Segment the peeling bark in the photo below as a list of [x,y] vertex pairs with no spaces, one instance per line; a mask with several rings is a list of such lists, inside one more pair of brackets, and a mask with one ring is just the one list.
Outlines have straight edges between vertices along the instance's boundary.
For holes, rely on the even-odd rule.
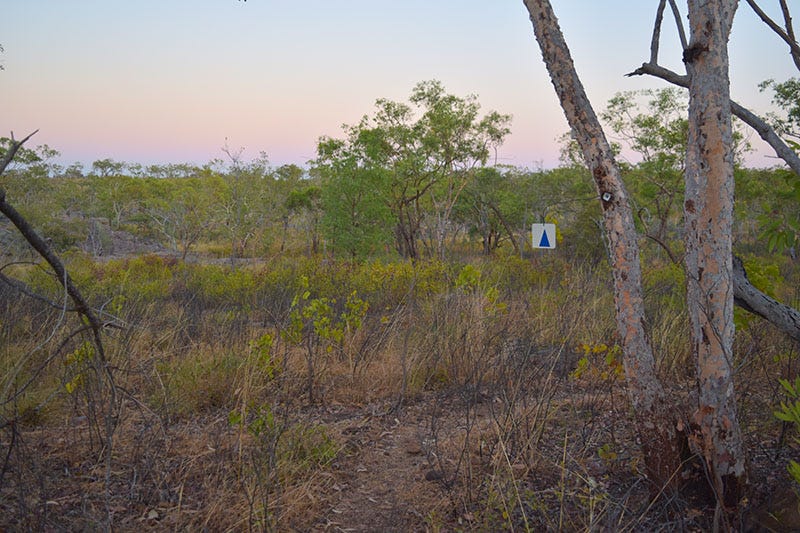
[[536,37],[553,84],[574,136],[581,147],[586,163],[592,174],[597,191],[602,199],[603,224],[608,243],[608,252],[612,266],[616,322],[621,341],[629,397],[632,404],[638,433],[641,439],[648,476],[656,490],[666,486],[676,486],[680,478],[676,474],[681,466],[680,441],[675,418],[677,414],[666,400],[666,394],[656,374],[653,351],[644,329],[645,316],[643,303],[637,234],[627,193],[621,180],[620,171],[604,133],[577,74],[568,48],[549,1],[545,0],[525,0]]
[[687,276],[687,306],[689,311],[692,352],[696,361],[698,404],[694,419],[701,431],[702,453],[709,468],[711,486],[718,502],[730,511],[737,507],[746,483],[745,460],[741,431],[738,422],[733,376],[734,302],[732,252],[732,229],[734,189],[731,112],[729,88],[727,43],[737,4],[736,0],[689,0],[690,43],[683,56],[690,74],[689,125],[685,180],[685,265]]
[[[784,161],[794,172],[800,176],[800,158],[777,134],[765,121],[749,110],[734,101],[730,101],[731,110],[734,115],[755,130],[764,141],[772,147],[778,157]],[[680,74],[654,63],[645,63],[638,68],[625,76],[652,75],[680,87],[689,88],[690,76]]]

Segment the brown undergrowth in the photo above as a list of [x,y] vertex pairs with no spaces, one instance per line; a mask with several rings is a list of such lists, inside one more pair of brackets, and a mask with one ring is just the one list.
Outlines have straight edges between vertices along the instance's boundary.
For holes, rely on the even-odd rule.
[[[94,273],[83,278],[117,327],[108,331],[106,343],[122,400],[111,450],[95,439],[85,397],[76,361],[81,339],[64,341],[71,328],[61,329],[58,310],[7,301],[3,316],[3,372],[17,368],[17,384],[36,380],[21,394],[7,394],[3,408],[0,530],[380,531],[457,530],[670,531],[706,530],[713,522],[713,509],[689,496],[660,493],[645,481],[630,416],[603,268],[573,268],[566,263],[540,264],[536,270],[511,260],[503,266],[373,265],[371,269],[317,264],[206,270],[156,258],[142,258],[125,264],[83,265]],[[782,395],[776,378],[796,375],[797,350],[764,323],[742,323],[737,341],[740,406],[750,452],[752,496],[741,523],[750,529],[793,527],[797,502],[784,467],[797,452],[789,429],[771,415]],[[650,331],[677,405],[688,403],[692,371],[686,355],[682,311],[672,296],[682,288],[667,274],[651,282],[650,302],[657,312]],[[46,282],[33,275],[28,282],[46,292]]]

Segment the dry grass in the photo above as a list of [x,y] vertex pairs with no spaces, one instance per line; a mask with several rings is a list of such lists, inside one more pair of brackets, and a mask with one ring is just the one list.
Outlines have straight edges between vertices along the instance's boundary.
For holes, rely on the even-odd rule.
[[[303,345],[287,339],[294,288],[257,267],[223,283],[249,283],[234,300],[214,293],[186,273],[175,275],[149,297],[98,291],[98,302],[123,302],[114,309],[119,329],[109,330],[105,340],[114,369],[120,405],[108,474],[106,449],[94,437],[86,402],[103,402],[64,390],[71,374],[64,357],[80,345],[80,338],[63,344],[76,324],[60,323],[58,310],[8,302],[0,315],[3,339],[0,360],[4,381],[3,429],[0,433],[3,473],[0,483],[0,530],[200,530],[221,531],[359,528],[502,530],[693,530],[708,526],[710,518],[701,502],[663,494],[653,502],[642,472],[623,382],[615,371],[613,307],[605,270],[553,262],[542,272],[507,266],[469,285],[457,285],[457,268],[376,266],[374,271],[340,272],[329,266],[311,280],[312,290],[343,303],[354,288],[373,304],[361,325],[314,359],[314,404],[307,403],[308,367]],[[737,337],[741,414],[753,460],[754,505],[768,499],[764,487],[786,479],[784,464],[796,450],[771,411],[781,398],[776,378],[797,375],[797,350],[764,324],[753,323]],[[670,376],[675,396],[684,402],[692,370],[687,356],[685,318],[681,308],[669,308],[679,287],[668,276],[654,284],[647,303],[660,309],[649,328],[664,376]],[[7,401],[26,376],[36,376],[22,395]],[[272,276],[279,285],[259,286],[260,276]]]

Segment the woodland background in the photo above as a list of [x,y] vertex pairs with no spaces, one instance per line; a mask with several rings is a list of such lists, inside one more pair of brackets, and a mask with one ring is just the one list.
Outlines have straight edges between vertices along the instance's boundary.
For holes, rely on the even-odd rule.
[[[408,103],[377,101],[375,114],[344,130],[342,139],[320,138],[318,158],[308,167],[270,166],[266,155],[248,161],[228,145],[207,165],[140,165],[103,159],[86,169],[53,165],[54,148],[23,148],[1,178],[5,193],[63,259],[72,278],[103,323],[105,355],[114,380],[100,373],[85,319],[73,315],[65,291],[9,223],[0,225],[3,258],[0,315],[1,526],[10,529],[95,529],[109,523],[120,529],[327,529],[351,526],[444,529],[701,529],[713,522],[713,504],[690,495],[652,495],[643,477],[625,392],[597,195],[567,136],[561,168],[533,170],[491,165],[491,149],[507,133],[507,116],[481,112],[476,98],[449,95],[437,81],[417,84]],[[677,90],[619,94],[602,115],[619,142],[638,155],[622,169],[632,197],[643,251],[645,301],[658,368],[677,402],[688,401],[695,380],[689,347],[681,254],[682,163],[686,132],[685,101]],[[797,344],[760,319],[737,308],[735,351],[740,413],[752,465],[753,498],[742,519],[756,527],[796,524],[796,496],[786,464],[797,454],[793,425],[773,415],[791,397],[779,380],[795,380],[798,364]],[[800,308],[800,273],[796,250],[800,190],[794,173],[776,168],[736,168],[735,248],[754,286],[782,301]],[[556,250],[531,250],[530,223],[545,221],[559,225]],[[737,136],[738,154],[747,150],[746,135]]]

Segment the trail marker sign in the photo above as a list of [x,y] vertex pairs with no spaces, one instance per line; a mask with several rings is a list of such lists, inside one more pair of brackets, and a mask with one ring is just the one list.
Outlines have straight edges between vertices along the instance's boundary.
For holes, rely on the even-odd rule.
[[555,224],[547,223],[536,223],[532,225],[532,245],[534,249],[556,249],[556,228]]

